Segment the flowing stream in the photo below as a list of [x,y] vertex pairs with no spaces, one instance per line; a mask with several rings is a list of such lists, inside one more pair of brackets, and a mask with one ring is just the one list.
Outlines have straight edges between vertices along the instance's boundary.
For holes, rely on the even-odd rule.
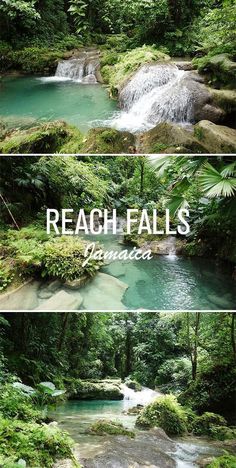
[[90,401],[71,400],[61,405],[50,415],[58,422],[60,427],[68,431],[77,444],[76,449],[76,457],[88,468],[92,467],[101,468],[107,467],[118,468],[125,468],[129,466],[148,466],[169,468],[173,467],[182,468],[192,468],[198,466],[197,461],[200,456],[213,456],[218,454],[219,450],[212,444],[201,439],[189,437],[173,440],[163,435],[161,431],[140,431],[135,429],[136,434],[135,439],[117,436],[98,436],[89,434],[88,429],[97,419],[105,419],[120,422],[128,429],[134,430],[135,426],[136,416],[127,414],[128,409],[139,404],[146,405],[161,394],[145,387],[141,391],[135,392],[123,384],[122,389],[125,399],[117,401],[104,400]]
[[54,76],[46,77],[2,77],[0,85],[0,118],[12,125],[21,128],[34,125],[39,121],[48,121],[60,119],[75,125],[85,132],[92,127],[110,127],[135,133],[145,132],[161,122],[173,122],[183,125],[188,126],[194,122],[194,102],[200,99],[202,90],[197,77],[191,72],[181,70],[173,63],[166,63],[142,66],[133,76],[121,90],[119,98],[120,110],[117,110],[117,103],[109,98],[107,90],[98,83],[101,79],[99,68],[99,52],[91,48],[91,50],[84,50],[68,59],[59,62]]
[[[166,242],[165,247],[169,249],[169,255],[156,255],[150,260],[118,260],[105,264],[97,275],[82,287],[71,289],[58,281],[44,281],[40,280],[31,282],[12,294],[1,294],[0,299],[0,307],[4,310],[30,310],[43,308],[45,310],[55,310],[63,308],[65,310],[143,310],[231,310],[235,309],[236,283],[232,279],[226,265],[217,263],[210,258],[185,257],[176,255],[172,241]],[[121,243],[121,237],[108,234],[104,236],[88,236],[91,241],[100,241],[106,251],[114,250],[118,252],[124,249],[130,252],[133,248]]]
[[127,130],[133,133],[141,132],[149,130],[159,123],[164,122],[174,122],[180,124],[189,124],[194,121],[193,106],[193,91],[188,81],[189,72],[179,70],[177,65],[171,64],[145,65],[139,69],[121,91],[120,98],[121,111],[110,121],[110,125],[119,130]]

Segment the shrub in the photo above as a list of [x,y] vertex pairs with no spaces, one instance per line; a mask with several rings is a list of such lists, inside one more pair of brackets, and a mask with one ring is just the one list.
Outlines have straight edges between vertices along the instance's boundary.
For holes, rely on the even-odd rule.
[[23,394],[21,390],[12,387],[12,384],[7,384],[0,387],[0,411],[3,417],[6,418],[20,419],[24,421],[40,421],[42,418],[41,412],[34,408],[30,399],[27,395]]
[[226,426],[228,424],[227,423],[223,416],[213,413],[209,412],[205,412],[204,414],[198,417],[197,416],[195,420],[193,423],[193,433],[197,435],[211,435],[212,433],[212,427],[222,426]]
[[224,455],[223,455],[214,459],[209,465],[206,466],[209,468],[236,468],[236,456],[227,454],[226,454]]
[[0,438],[1,442],[0,449],[0,456],[5,457],[9,457],[12,462],[16,462],[21,459],[25,461],[31,468],[48,468],[52,466],[53,462],[56,458],[72,458],[72,447],[73,443],[69,436],[54,425],[38,424],[34,422],[29,422],[31,423],[10,419],[0,418]]
[[173,395],[167,395],[165,396],[156,398],[155,400],[144,408],[139,415],[136,422],[137,426],[148,428],[152,427],[157,426],[161,427],[168,435],[179,435],[184,434],[187,430],[187,419],[186,414],[184,408],[180,406],[176,399]]
[[50,72],[56,69],[57,64],[59,60],[63,58],[63,53],[60,51],[51,50],[47,48],[33,47],[27,47],[22,50],[13,52],[7,55],[12,59],[12,66],[24,72],[29,73],[40,73],[46,71]]
[[94,276],[102,263],[102,262],[92,259],[90,259],[86,266],[82,266],[85,259],[84,254],[87,243],[81,239],[63,236],[62,237],[56,238],[51,241],[46,243],[43,256],[43,276],[50,276],[59,278],[65,280],[73,280],[85,275]]
[[90,428],[90,432],[93,434],[100,435],[104,435],[108,434],[113,435],[125,435],[130,437],[132,438],[136,437],[134,432],[127,429],[120,423],[112,421],[106,420],[99,420],[94,422]]

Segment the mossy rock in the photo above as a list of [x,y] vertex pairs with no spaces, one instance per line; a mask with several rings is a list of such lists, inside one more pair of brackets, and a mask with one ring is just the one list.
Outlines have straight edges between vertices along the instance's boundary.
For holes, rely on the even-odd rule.
[[212,81],[217,84],[221,84],[230,86],[235,87],[236,73],[236,63],[231,58],[230,54],[226,53],[214,55],[209,54],[203,57],[192,60],[194,64],[197,65],[199,71],[203,73],[207,73]]
[[102,67],[101,71],[104,81],[109,84],[112,97],[117,97],[120,90],[128,79],[130,79],[134,72],[140,67],[146,63],[165,62],[170,60],[170,57],[157,49],[153,46],[148,46],[144,45],[144,46],[136,48],[132,50],[119,55],[119,57],[115,65],[111,65],[107,64]]
[[236,130],[226,126],[217,125],[207,120],[204,120],[197,123],[194,128],[194,134],[197,139],[206,147],[209,153],[236,153]]
[[81,380],[79,379],[73,382],[73,387],[70,392],[71,398],[75,399],[96,400],[119,400],[123,399],[123,395],[120,388],[120,382],[104,380],[99,381]]
[[90,433],[96,435],[101,435],[101,436],[109,434],[110,435],[124,435],[132,438],[136,437],[134,431],[131,431],[127,429],[120,423],[112,421],[106,420],[97,420],[90,428]]
[[126,386],[129,388],[134,390],[135,391],[141,391],[142,387],[140,383],[135,380],[131,379],[127,379],[125,382]]
[[147,429],[154,427],[161,427],[165,431],[167,435],[181,435],[187,432],[187,425],[188,421],[186,413],[183,407],[177,402],[176,398],[172,395],[168,395],[156,398],[153,402],[146,406],[144,408],[137,417],[136,424],[139,427]]
[[208,152],[204,144],[198,141],[196,137],[190,132],[179,126],[177,124],[165,122],[166,123],[159,123],[156,127],[141,135],[140,142],[139,153],[146,153],[150,154],[159,153],[204,153]]
[[94,128],[89,131],[86,137],[83,142],[83,145],[81,151],[83,153],[94,153],[98,154],[117,153],[131,153],[131,154],[135,152],[135,137],[131,133],[127,132],[121,132],[117,130],[109,128]]
[[61,121],[54,121],[25,130],[14,131],[7,135],[4,140],[0,144],[0,153],[5,154],[11,153],[16,154],[27,153],[25,154],[34,153],[41,154],[59,152],[63,148],[63,153],[66,148],[67,147],[62,147],[71,140],[75,141],[76,139],[78,146],[82,139],[82,135],[78,129],[76,129]]

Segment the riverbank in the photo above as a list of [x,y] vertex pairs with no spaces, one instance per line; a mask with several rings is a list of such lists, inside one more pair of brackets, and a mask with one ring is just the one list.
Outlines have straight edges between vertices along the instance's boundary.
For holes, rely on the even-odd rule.
[[[93,402],[85,401],[71,401],[59,407],[52,415],[58,422],[60,427],[66,429],[74,439],[76,444],[74,453],[78,461],[87,468],[109,466],[107,465],[125,467],[131,464],[141,468],[149,464],[155,467],[164,466],[168,468],[176,466],[183,468],[199,466],[204,467],[209,466],[214,457],[224,453],[224,449],[228,448],[230,453],[236,453],[235,440],[231,443],[214,441],[203,437],[186,436],[179,438],[168,437],[161,427],[147,431],[135,429],[137,414],[132,410],[132,406],[138,404],[140,413],[143,404],[149,404],[162,395],[143,388],[140,392],[130,392],[127,387],[123,384],[124,400],[119,402],[98,400]],[[134,434],[133,439],[128,436],[103,434],[98,435],[90,433],[90,427],[95,427],[97,419],[110,423],[121,424]]]
[[[22,62],[20,71],[31,75],[37,73],[41,74],[41,84],[32,76],[28,78],[12,77],[9,83],[7,78],[1,79],[3,98],[5,87],[8,115],[12,120],[12,127],[10,132],[4,116],[4,105],[0,111],[2,118],[2,141],[0,147],[0,153],[32,153],[36,152],[87,153],[174,153],[236,153],[236,132],[235,128],[236,94],[234,88],[227,85],[213,88],[208,75],[200,75],[196,68],[196,62],[172,59],[155,46],[144,46],[125,51],[113,50],[108,43],[98,49],[94,46],[70,50],[57,58],[53,57],[50,65],[44,63],[39,53],[39,70],[31,70],[27,68],[32,62],[31,54],[38,55],[37,51],[30,50],[22,55],[26,63]],[[20,99],[24,89],[20,87],[24,80],[31,92],[31,98],[23,103],[19,117],[9,114],[9,95],[11,85],[15,87]],[[53,121],[49,124],[49,132],[54,132],[60,122],[54,122],[57,117],[64,119],[64,140],[59,138],[51,144],[43,135],[45,124],[40,124],[40,117],[47,121]],[[94,110],[85,114],[80,113],[89,92],[94,100]],[[104,82],[109,89],[110,96],[118,102],[118,109],[114,101],[108,99],[100,86],[94,84]],[[14,118],[22,127],[28,114],[29,118],[27,132],[19,128],[14,133]],[[35,137],[41,132],[40,147],[34,145]],[[37,109],[37,96],[40,97],[40,115],[33,109]],[[54,102],[54,93],[62,95],[59,102]],[[51,101],[50,118],[48,112],[48,95]],[[47,97],[45,110],[42,104],[44,97]],[[85,139],[80,136],[79,130],[86,133]],[[68,124],[74,124],[77,128],[69,129]],[[89,99],[85,104],[89,107]],[[30,99],[33,105],[30,109]]]

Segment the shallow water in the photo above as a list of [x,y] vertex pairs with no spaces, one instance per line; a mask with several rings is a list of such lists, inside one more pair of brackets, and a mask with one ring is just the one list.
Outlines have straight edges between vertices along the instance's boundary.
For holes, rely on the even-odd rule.
[[111,117],[116,107],[115,101],[109,99],[107,90],[102,86],[98,84],[82,84],[75,81],[63,79],[56,77],[43,78],[31,77],[6,77],[1,79],[0,88],[0,117],[8,117],[14,125],[14,119],[19,123],[19,117],[23,118],[23,126],[38,121],[50,121],[60,119],[64,120],[68,123],[77,126],[81,131],[85,132],[94,125],[93,122],[97,120],[105,120]]
[[[225,264],[217,265],[215,261],[208,258],[191,258],[178,256],[173,255],[156,255],[150,260],[137,260],[115,261],[103,266],[101,270],[106,276],[98,274],[84,286],[75,290],[70,290],[59,282],[35,281],[25,286],[13,295],[6,298],[0,296],[0,307],[4,310],[31,310],[39,307],[60,291],[64,291],[70,304],[71,295],[75,299],[75,303],[70,310],[123,310],[127,309],[134,310],[146,309],[153,310],[231,310],[235,309],[236,283],[232,279],[229,271]],[[111,235],[95,236],[104,246],[104,250],[131,250],[131,248],[119,242],[119,237]],[[78,304],[82,295],[83,303],[77,306],[76,300]],[[90,240],[94,242],[94,236],[89,236]],[[68,310],[66,302],[64,308]]]
[[[135,405],[134,401],[125,399],[118,401],[107,401],[103,400],[91,401],[69,401],[58,407],[55,411],[50,414],[59,424],[60,427],[68,431],[78,445],[76,452],[79,459],[83,459],[90,460],[98,456],[105,456],[108,461],[110,453],[113,466],[122,466],[122,459],[125,467],[125,458],[129,452],[138,458],[139,456],[138,450],[141,451],[140,456],[146,457],[147,461],[151,459],[158,464],[159,457],[168,456],[173,462],[173,466],[180,468],[192,468],[198,466],[196,462],[199,456],[217,455],[219,453],[216,447],[205,441],[198,438],[192,438],[188,437],[174,440],[159,438],[154,434],[143,431],[136,431],[136,436],[134,440],[114,437],[110,436],[97,436],[91,435],[87,432],[90,426],[98,419],[107,419],[122,423],[126,427],[132,430],[135,428],[136,416],[128,416],[122,412]],[[116,465],[112,458],[113,455],[121,461]],[[98,461],[97,467],[103,466],[102,461]]]

